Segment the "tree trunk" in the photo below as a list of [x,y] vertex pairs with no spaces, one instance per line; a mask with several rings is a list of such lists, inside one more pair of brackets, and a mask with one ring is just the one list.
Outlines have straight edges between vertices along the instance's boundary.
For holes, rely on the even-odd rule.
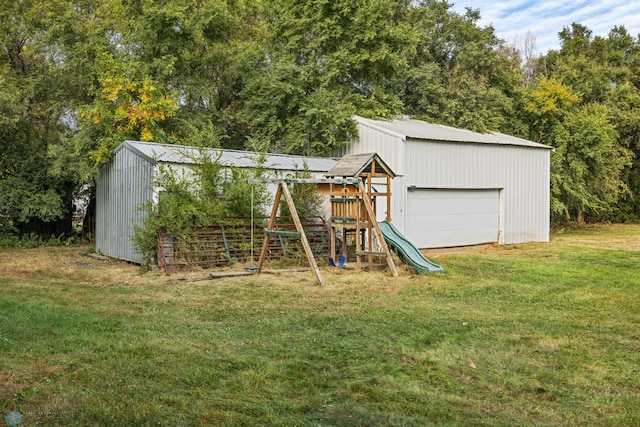
[[86,209],[85,215],[83,219],[82,232],[83,237],[89,238],[92,241],[95,235],[96,199],[96,189],[93,185],[90,192],[89,202]]

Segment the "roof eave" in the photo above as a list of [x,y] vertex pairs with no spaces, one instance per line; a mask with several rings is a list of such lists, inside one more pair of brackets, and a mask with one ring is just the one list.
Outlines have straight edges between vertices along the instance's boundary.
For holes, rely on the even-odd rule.
[[387,134],[391,136],[399,138],[406,141],[407,135],[390,130],[382,126],[376,124],[375,121],[376,120],[368,119],[358,116],[354,116],[354,118],[358,123],[362,125],[370,128]]

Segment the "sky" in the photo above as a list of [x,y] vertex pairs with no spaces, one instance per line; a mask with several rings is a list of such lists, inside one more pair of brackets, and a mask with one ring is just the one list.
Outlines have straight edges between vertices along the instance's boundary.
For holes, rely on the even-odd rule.
[[512,43],[517,36],[522,38],[529,32],[535,36],[537,50],[539,54],[545,54],[551,49],[559,50],[558,32],[576,22],[586,26],[592,31],[592,35],[606,37],[609,31],[616,25],[623,25],[631,35],[636,38],[640,32],[640,1],[635,0],[473,0],[448,0],[456,12],[463,14],[466,6],[480,10],[481,18],[478,24],[482,27],[493,25],[497,37]]

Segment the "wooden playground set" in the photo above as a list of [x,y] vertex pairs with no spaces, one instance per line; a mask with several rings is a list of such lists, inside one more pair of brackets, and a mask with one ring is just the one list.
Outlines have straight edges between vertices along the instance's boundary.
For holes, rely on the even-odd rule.
[[[258,181],[253,182],[278,184],[271,216],[264,231],[265,235],[258,262],[257,273],[261,273],[268,253],[269,242],[272,238],[285,236],[299,238],[303,247],[318,284],[323,284],[323,279],[299,217],[288,186],[295,183],[328,185],[331,207],[331,215],[328,222],[330,229],[330,263],[335,266],[343,267],[348,255],[348,242],[352,241],[355,246],[354,253],[357,268],[361,269],[365,263],[369,269],[373,268],[375,258],[383,258],[389,270],[395,278],[399,275],[391,253],[377,220],[378,197],[386,198],[386,221],[390,221],[391,203],[391,179],[396,176],[376,154],[362,154],[344,157],[323,179],[289,179]],[[283,231],[276,229],[276,219],[282,196],[286,202],[297,231]],[[373,190],[373,179],[384,180],[386,191],[381,193]]]
[[[213,226],[183,235],[158,235],[158,258],[160,266],[169,274],[171,270],[180,266],[218,266],[227,265],[233,260],[251,259],[251,266],[245,267],[245,271],[211,273],[211,277],[217,278],[262,273],[266,261],[285,258],[293,252],[303,260],[305,256],[319,285],[324,283],[316,258],[328,257],[329,265],[341,268],[348,262],[355,262],[356,269],[384,267],[396,278],[398,273],[391,250],[391,246],[401,259],[412,265],[419,273],[443,271],[442,267],[426,259],[391,223],[392,202],[391,181],[396,175],[376,153],[344,156],[322,179],[281,179],[249,180],[251,184],[278,184],[270,216],[263,222],[252,217],[248,222]],[[289,187],[295,184],[311,184],[316,186],[316,191],[325,194],[330,202],[330,216],[326,219],[318,217],[319,221],[309,223],[309,218],[300,219]],[[264,236],[256,267],[254,249],[254,225],[259,223],[264,227]],[[290,217],[285,221],[277,215],[283,200],[287,205]],[[378,222],[378,209],[384,209],[384,221]],[[290,244],[298,248],[291,252]],[[246,238],[250,229],[250,241]]]

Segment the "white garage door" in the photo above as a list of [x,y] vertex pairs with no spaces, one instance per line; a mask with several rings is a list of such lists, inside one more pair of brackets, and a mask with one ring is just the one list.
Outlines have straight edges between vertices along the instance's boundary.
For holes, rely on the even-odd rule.
[[418,248],[428,248],[458,246],[497,242],[499,237],[499,189],[491,189],[455,190],[449,189],[417,189],[408,191],[407,204],[407,236]]

